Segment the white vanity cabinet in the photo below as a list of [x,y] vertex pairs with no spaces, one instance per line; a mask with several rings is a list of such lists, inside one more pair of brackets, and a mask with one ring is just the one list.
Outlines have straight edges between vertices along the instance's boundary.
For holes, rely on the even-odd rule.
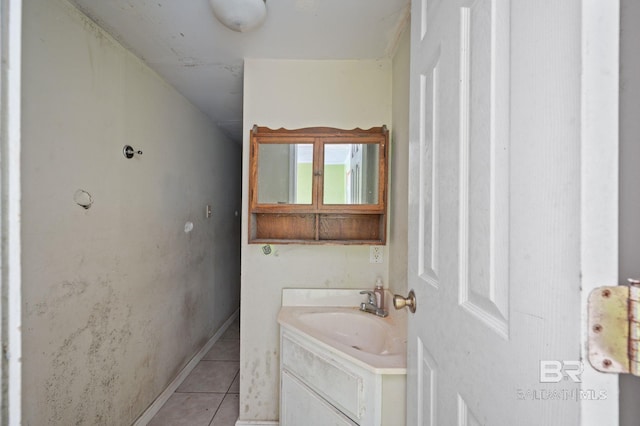
[[281,381],[280,426],[299,426],[358,425],[365,426],[400,425],[404,423],[404,404],[398,408],[394,403],[384,404],[384,395],[404,394],[405,376],[394,374],[380,374],[358,365],[331,348],[283,326],[281,330]]
[[303,424],[307,426],[350,426],[357,425],[346,416],[315,393],[307,386],[294,376],[287,370],[282,370],[281,381],[281,399],[282,397],[280,420],[280,425],[299,425]]

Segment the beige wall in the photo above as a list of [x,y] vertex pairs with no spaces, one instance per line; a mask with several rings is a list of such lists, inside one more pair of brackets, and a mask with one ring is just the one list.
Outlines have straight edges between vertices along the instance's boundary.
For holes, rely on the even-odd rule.
[[391,292],[406,295],[407,291],[408,207],[408,179],[409,157],[409,83],[410,33],[408,25],[400,40],[392,62],[392,121],[393,121],[391,162],[390,169],[390,204],[389,265],[389,288]]
[[[376,277],[380,275],[387,284],[389,267],[389,244],[385,247],[384,256],[385,262],[381,264],[369,264],[369,246],[338,246],[276,245],[270,255],[264,255],[260,245],[247,245],[247,197],[243,196],[242,254],[241,359],[240,398],[240,420],[277,420],[279,392],[279,328],[275,318],[280,308],[281,289],[287,287],[332,288],[373,288]],[[291,129],[314,126],[327,126],[348,129],[356,127],[368,128],[385,124],[391,128],[391,61],[300,61],[247,59],[244,65],[244,164],[243,193],[247,195],[249,130],[254,124],[276,128],[284,127]]]
[[[204,116],[156,74],[63,0],[26,0],[24,4],[22,167],[23,179],[23,412],[25,425],[127,425],[137,418],[239,305],[239,219],[233,215],[240,202],[240,147],[227,141]],[[86,210],[74,203],[74,193],[80,188],[90,193],[94,204]],[[125,143],[143,151],[143,155],[127,161],[121,153]],[[213,204],[213,218],[205,219],[205,204]],[[193,232],[185,233],[184,228],[187,221],[194,223]]]

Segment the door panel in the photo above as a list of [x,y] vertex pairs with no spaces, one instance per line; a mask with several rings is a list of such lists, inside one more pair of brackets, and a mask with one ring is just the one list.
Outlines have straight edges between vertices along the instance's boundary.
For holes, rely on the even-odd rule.
[[477,419],[469,408],[465,400],[458,394],[457,396],[458,404],[458,420],[457,424],[460,426],[481,426],[481,423]]
[[438,245],[439,223],[438,172],[438,140],[439,108],[437,95],[439,91],[438,76],[439,52],[436,52],[428,67],[426,73],[420,75],[420,163],[430,167],[420,167],[419,224],[419,235],[418,274],[424,281],[438,289],[438,275],[439,249]]
[[417,377],[418,403],[417,424],[422,425],[437,426],[436,408],[437,386],[437,366],[433,358],[424,346],[419,338],[417,338],[417,350],[418,368]]
[[509,1],[475,0],[460,8],[460,190],[459,229],[460,303],[464,309],[505,339],[508,335],[508,299],[509,155],[508,144],[509,122],[508,108],[509,56]]

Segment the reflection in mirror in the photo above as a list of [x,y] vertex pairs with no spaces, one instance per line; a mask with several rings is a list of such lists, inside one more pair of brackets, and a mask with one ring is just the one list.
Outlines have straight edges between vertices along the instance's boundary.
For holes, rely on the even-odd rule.
[[257,191],[258,203],[271,204],[311,204],[313,175],[312,168],[312,162],[313,144],[258,144]]
[[378,204],[379,178],[379,144],[324,144],[324,171],[323,204]]

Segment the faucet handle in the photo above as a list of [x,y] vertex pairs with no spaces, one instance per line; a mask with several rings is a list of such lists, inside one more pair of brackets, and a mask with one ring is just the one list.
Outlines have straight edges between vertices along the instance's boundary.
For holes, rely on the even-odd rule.
[[377,306],[376,297],[374,292],[369,290],[364,290],[359,292],[361,293],[359,294],[367,294],[368,296],[368,303],[372,305]]

